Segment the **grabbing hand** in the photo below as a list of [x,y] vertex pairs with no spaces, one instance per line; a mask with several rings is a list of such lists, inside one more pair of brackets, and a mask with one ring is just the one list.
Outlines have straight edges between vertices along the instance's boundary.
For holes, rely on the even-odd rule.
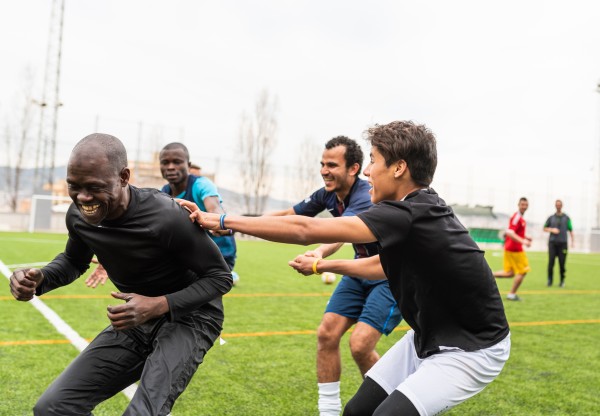
[[96,259],[92,259],[92,263],[96,263],[98,265],[92,273],[85,281],[85,283],[88,287],[95,288],[100,284],[103,285],[105,284],[108,278],[107,272],[103,266]]
[[293,268],[298,272],[306,276],[310,275],[315,274],[313,268],[313,264],[315,261],[320,259],[320,257],[312,257],[305,255],[299,255],[292,261],[288,261],[288,265]]
[[198,222],[201,226],[207,230],[212,231],[216,231],[215,235],[230,235],[232,231],[228,230],[223,230],[220,226],[220,220],[221,214],[210,213],[202,212],[196,204],[190,201],[185,200],[181,199],[175,199],[176,202],[186,209],[191,213],[189,217],[192,222]]
[[111,292],[111,296],[116,299],[124,300],[126,303],[114,306],[109,305],[107,308],[107,314],[112,326],[116,330],[122,330],[129,329],[142,324],[151,319],[161,316],[168,312],[168,304],[165,296],[155,297],[148,297],[132,293]]
[[183,199],[175,198],[174,200],[191,213],[193,213],[197,211],[199,211],[199,207],[194,202]]
[[45,278],[39,269],[31,268],[27,268],[25,269],[15,270],[10,278],[10,289],[11,293],[16,300],[23,301],[28,301],[32,299],[35,294],[36,289],[43,280]]

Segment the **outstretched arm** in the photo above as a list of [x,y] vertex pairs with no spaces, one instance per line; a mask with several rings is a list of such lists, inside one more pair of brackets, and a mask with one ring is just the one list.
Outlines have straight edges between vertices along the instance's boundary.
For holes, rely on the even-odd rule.
[[300,255],[288,263],[293,268],[300,273],[306,275],[314,274],[315,269],[317,273],[330,272],[345,275],[355,276],[371,280],[379,280],[387,278],[384,272],[378,255],[370,257],[351,260],[341,260],[343,259],[328,260],[320,259],[304,255]]
[[230,229],[276,242],[307,245],[317,243],[337,243],[341,242],[360,243],[369,243],[377,240],[374,235],[362,220],[355,216],[331,218],[313,218],[295,215],[280,217],[249,217],[228,215],[224,216],[196,211],[189,215],[191,219],[200,223],[202,227],[209,230]]

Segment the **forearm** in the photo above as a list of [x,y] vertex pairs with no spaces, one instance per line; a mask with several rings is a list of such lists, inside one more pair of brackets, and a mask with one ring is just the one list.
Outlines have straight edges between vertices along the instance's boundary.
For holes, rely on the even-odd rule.
[[319,273],[326,272],[332,272],[338,274],[364,278],[370,280],[376,280],[387,279],[382,267],[378,256],[373,256],[373,257],[350,260],[346,259],[319,260],[317,264],[317,269]]
[[166,295],[165,297],[168,303],[168,307],[169,317],[171,321],[196,309],[213,300],[226,294],[232,288],[232,279],[230,271],[220,270],[216,270],[206,274],[194,283],[182,290]]
[[332,244],[323,244],[318,247],[314,250],[313,251],[320,255],[319,256],[319,257],[326,258],[335,253],[345,244],[343,243],[334,243]]
[[36,295],[41,295],[52,290],[69,284],[82,275],[89,267],[89,263],[81,262],[76,262],[68,257],[65,253],[60,253],[54,260],[44,267],[41,270],[44,276],[44,279],[36,289]]
[[[360,243],[372,242],[376,240],[372,233],[358,217],[320,218],[314,218],[296,215],[280,217],[271,217],[265,216],[257,217],[231,216],[227,215],[222,221],[225,228],[230,228],[236,231],[277,242],[306,245],[317,243],[337,243],[341,242]],[[220,219],[212,214],[204,214],[203,219],[203,226],[213,229],[218,229],[220,225]]]

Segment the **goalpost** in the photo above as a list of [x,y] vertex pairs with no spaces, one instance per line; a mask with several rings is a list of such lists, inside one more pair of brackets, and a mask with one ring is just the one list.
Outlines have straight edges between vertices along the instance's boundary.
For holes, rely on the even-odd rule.
[[[72,201],[70,197],[64,196],[48,195],[34,194],[31,198],[31,204],[28,228],[29,233],[33,233],[37,229],[51,231],[61,229],[55,223],[61,219],[63,219],[63,225],[64,223],[64,215],[68,207]],[[57,217],[57,221],[53,221],[53,217]]]

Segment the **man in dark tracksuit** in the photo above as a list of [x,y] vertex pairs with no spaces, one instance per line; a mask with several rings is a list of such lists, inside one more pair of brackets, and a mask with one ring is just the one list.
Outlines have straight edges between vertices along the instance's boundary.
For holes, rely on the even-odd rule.
[[555,204],[556,212],[548,218],[544,226],[544,231],[549,232],[549,251],[548,274],[548,280],[547,285],[552,287],[553,281],[553,271],[556,258],[558,257],[560,270],[560,287],[564,287],[565,275],[566,270],[565,266],[568,249],[568,244],[567,231],[570,235],[571,239],[571,246],[573,246],[574,240],[571,221],[568,215],[562,212],[562,200],[556,200]]
[[117,138],[103,134],[93,134],[81,140],[72,151],[67,170],[69,194],[73,201],[65,219],[69,233],[66,249],[44,268],[16,271],[11,277],[11,292],[17,300],[25,301],[72,282],[85,272],[95,253],[119,291],[111,293],[114,298],[126,302],[107,307],[110,323],[46,390],[34,407],[34,415],[89,415],[97,404],[109,398],[134,382],[141,382],[124,415],[165,415],[169,413],[176,399],[184,390],[206,354],[220,334],[224,317],[221,296],[230,290],[232,283],[230,271],[217,247],[207,234],[189,221],[187,212],[165,194],[153,189],[138,189],[128,184],[130,174],[125,149]]

